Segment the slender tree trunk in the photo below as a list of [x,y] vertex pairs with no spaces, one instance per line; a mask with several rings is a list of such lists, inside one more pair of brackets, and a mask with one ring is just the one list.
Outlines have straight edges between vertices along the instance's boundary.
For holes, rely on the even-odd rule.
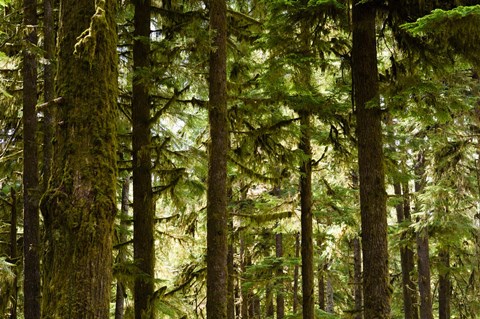
[[[405,319],[418,319],[418,314],[416,310],[416,288],[411,278],[411,274],[414,269],[414,257],[413,252],[408,242],[409,240],[409,232],[402,234],[401,239],[405,244],[400,247],[400,255],[402,275],[403,305]],[[408,199],[408,190],[404,189],[403,192],[403,201],[398,203],[396,207],[397,220],[399,224],[410,221],[409,204],[404,202]],[[394,182],[394,194],[400,197],[402,196],[402,188],[400,182]],[[405,185],[404,188],[409,186]]]
[[284,290],[284,286],[282,277],[284,276],[283,269],[283,261],[280,260],[283,258],[283,237],[282,233],[278,233],[275,235],[276,247],[276,257],[280,259],[279,265],[276,270],[277,278],[276,282],[277,288],[276,301],[276,305],[277,319],[283,319],[285,315],[285,307]]
[[[299,288],[298,290],[299,276],[299,269],[298,265],[294,265],[294,271],[293,298],[293,313],[296,314],[298,310],[299,299],[298,294]],[[298,259],[300,256],[300,235],[297,231],[295,238],[295,257]]]
[[449,277],[450,259],[450,254],[448,248],[445,248],[440,251],[439,256],[440,261],[439,278],[439,319],[450,319],[450,309],[451,289],[451,285]]
[[326,312],[334,314],[334,307],[335,306],[334,301],[334,292],[332,282],[330,277],[328,276],[327,275],[326,282]]
[[[427,224],[416,232],[417,253],[418,273],[418,283],[420,299],[420,319],[433,319],[431,286],[430,266],[429,247],[429,237]],[[423,191],[423,179],[425,160],[422,151],[418,155],[415,171],[416,178],[415,185],[415,191],[417,194]]]
[[23,4],[24,16],[24,24],[26,31],[26,40],[31,44],[25,47],[23,54],[23,136],[24,146],[23,153],[24,157],[23,174],[24,208],[24,313],[25,319],[36,319],[40,318],[40,271],[39,248],[39,193],[38,170],[37,142],[36,138],[37,126],[36,103],[37,105],[37,60],[35,54],[30,48],[37,45],[37,34],[36,30],[37,22],[37,4],[36,0],[24,0]]
[[271,283],[267,283],[266,291],[265,296],[265,312],[266,318],[273,318],[275,314],[275,310],[273,300],[273,292],[272,285]]
[[363,319],[363,313],[362,309],[363,305],[362,282],[362,271],[361,267],[362,263],[361,248],[361,243],[359,238],[355,237],[353,240],[354,264],[354,287],[355,309],[356,314],[355,319]]
[[56,128],[52,174],[48,189],[42,199],[42,208],[46,233],[46,246],[47,252],[44,267],[45,274],[42,297],[42,318],[96,319],[109,317],[112,274],[112,236],[116,205],[116,143],[117,57],[116,53],[117,41],[115,14],[116,2],[112,0],[99,1],[89,0],[61,0],[60,12],[57,91],[64,101],[56,113]]
[[[12,187],[11,192],[11,211],[10,218],[11,216],[10,225],[10,255],[9,262],[18,266],[17,234],[17,219],[18,215],[17,210],[17,199],[15,190]],[[14,273],[14,277],[12,283],[12,294],[11,298],[10,319],[17,319],[18,289],[18,274],[17,267],[14,267],[13,271]]]
[[249,314],[248,310],[249,298],[249,294],[248,290],[242,287],[243,280],[240,278],[245,274],[246,270],[246,264],[247,260],[246,256],[245,241],[243,237],[245,235],[242,233],[240,233],[240,246],[239,251],[240,267],[240,271],[241,275],[237,277],[239,277],[239,283],[241,294],[240,317],[243,319],[247,319]]
[[233,225],[233,221],[230,221],[229,226],[229,234],[230,232],[228,247],[228,253],[227,257],[228,267],[228,293],[227,314],[227,319],[235,319],[235,279],[234,256],[234,240]]
[[352,19],[353,27],[352,68],[357,127],[359,172],[360,184],[360,202],[362,233],[364,318],[390,318],[390,297],[388,263],[387,228],[386,198],[384,164],[381,121],[381,111],[376,100],[378,92],[378,80],[375,21],[376,17],[375,4],[356,0],[353,3]]
[[209,90],[209,112],[210,134],[211,141],[209,151],[208,189],[207,196],[207,319],[224,319],[227,315],[227,298],[228,294],[227,287],[228,276],[227,268],[227,153],[229,146],[227,119],[226,62],[227,55],[226,48],[227,33],[226,2],[221,0],[210,0],[210,28],[213,39],[210,53]]
[[133,204],[134,226],[134,261],[140,272],[134,283],[135,319],[154,319],[153,299],[154,287],[154,267],[155,263],[154,248],[154,215],[152,193],[151,168],[151,144],[150,121],[149,82],[141,75],[146,73],[150,66],[149,56],[150,52],[150,16],[151,0],[137,0],[133,2],[135,7],[134,22],[133,67],[134,74],[132,88],[132,121],[133,125],[132,136],[133,158]]
[[[44,56],[45,60],[43,77],[44,81],[44,101],[47,102],[53,101],[55,97],[54,92],[54,66],[55,44],[54,21],[53,11],[54,1],[52,0],[43,0],[44,16],[43,14],[44,32]],[[42,179],[43,193],[48,189],[48,182],[51,175],[51,166],[53,147],[52,143],[53,135],[53,116],[52,107],[46,107],[43,111],[43,152],[42,175]]]
[[[127,232],[128,223],[127,225],[129,202],[129,197],[130,179],[128,176],[124,181],[122,186],[122,190],[121,197],[122,198],[120,211],[121,213],[120,217],[119,244],[123,244],[128,241]],[[115,305],[115,319],[123,319],[125,311],[125,304],[126,290],[125,283],[118,279],[117,280],[116,288]],[[127,249],[122,245],[119,249],[117,258],[117,262],[121,263],[125,263],[127,259]]]
[[[325,280],[326,264],[323,260],[319,260],[317,267],[317,273],[316,273],[318,284],[318,301],[319,309],[324,310],[324,312],[326,307],[325,300]],[[318,236],[317,237],[317,243],[318,255],[322,254],[324,236],[319,232]],[[317,220],[317,225],[318,227],[319,223]]]
[[312,172],[311,161],[312,152],[311,145],[311,129],[310,116],[307,112],[302,112],[301,116],[301,136],[300,147],[305,157],[302,161],[300,168],[300,185],[301,207],[301,245],[302,267],[302,286],[303,302],[302,306],[304,319],[314,319],[314,283],[313,260],[313,245],[312,196],[311,173]]

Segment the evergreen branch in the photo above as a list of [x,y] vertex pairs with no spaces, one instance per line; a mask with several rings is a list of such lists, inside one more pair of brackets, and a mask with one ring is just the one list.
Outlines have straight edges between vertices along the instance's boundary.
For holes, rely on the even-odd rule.
[[261,26],[263,25],[263,23],[247,15],[237,11],[231,9],[227,9],[227,13],[233,16],[235,16],[246,21],[256,25]]
[[260,181],[267,183],[277,183],[279,180],[279,178],[273,177],[269,177],[255,171],[255,170],[248,167],[236,160],[231,156],[228,156],[228,159],[233,163],[239,167],[243,172],[250,176],[252,176]]
[[183,93],[191,86],[188,83],[182,90],[178,91],[175,89],[173,95],[164,106],[155,113],[150,120],[150,124],[154,124],[167,109],[175,102],[176,102],[177,98]]

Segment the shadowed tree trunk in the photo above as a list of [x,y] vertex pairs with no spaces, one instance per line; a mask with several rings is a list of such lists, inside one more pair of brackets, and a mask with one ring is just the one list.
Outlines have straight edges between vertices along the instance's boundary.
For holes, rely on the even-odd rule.
[[[416,232],[417,255],[418,271],[418,284],[420,299],[420,319],[433,319],[431,284],[430,268],[429,245],[429,237],[427,224]],[[416,180],[415,181],[415,192],[418,194],[423,191],[424,183],[424,178],[423,178],[425,166],[425,159],[422,152],[419,152],[415,169]],[[424,212],[425,216],[426,219],[426,212]],[[418,218],[416,222],[419,222]]]
[[363,305],[362,282],[362,271],[361,267],[362,263],[361,248],[361,243],[359,238],[355,237],[353,240],[354,262],[354,287],[355,309],[355,319],[363,319],[363,313],[362,309]]
[[239,256],[240,262],[240,271],[242,275],[238,278],[241,294],[240,317],[243,319],[247,319],[248,317],[249,292],[249,291],[242,286],[243,282],[242,277],[246,270],[247,258],[246,254],[249,253],[246,251],[243,231],[239,233],[240,238]]
[[439,304],[439,319],[450,319],[450,309],[451,289],[451,285],[449,277],[450,259],[450,254],[448,248],[443,248],[439,254],[440,263],[439,268]]
[[234,239],[233,226],[233,222],[230,218],[229,227],[229,231],[230,237],[229,235],[228,252],[227,258],[228,266],[228,294],[227,315],[228,319],[235,319],[235,279],[234,256]]
[[[283,271],[283,262],[280,260],[279,264],[276,270],[277,277],[276,286],[277,284],[276,305],[277,319],[283,319],[285,315],[285,305],[284,292],[283,281],[282,277],[284,276]],[[275,235],[276,249],[276,257],[280,259],[283,258],[283,237],[282,233],[278,233]]]
[[[298,290],[299,276],[299,266],[295,264],[294,268],[294,272],[293,295],[293,314],[297,313],[298,309],[299,299],[298,294],[299,288]],[[297,232],[295,236],[295,257],[298,259],[300,256],[300,233]]]
[[360,200],[362,235],[364,318],[390,318],[390,297],[388,263],[386,198],[383,147],[382,141],[381,112],[377,99],[378,89],[378,79],[375,24],[376,14],[375,4],[359,0],[355,0],[353,4],[352,19],[353,30],[352,69],[354,88],[354,97],[356,109],[356,131],[358,142],[358,154],[360,189]]
[[[409,243],[412,239],[411,236],[411,232],[402,233],[401,240],[406,243],[400,246],[400,254],[402,277],[403,303],[404,315],[404,319],[418,319],[416,291],[416,287],[411,278],[411,275],[414,269],[414,255]],[[403,200],[396,205],[397,220],[399,224],[406,222],[410,223],[410,213],[408,184],[404,184],[402,195],[402,185],[398,182],[394,182],[394,192],[396,196],[403,197]]]
[[311,159],[312,155],[311,142],[311,129],[310,116],[308,112],[302,111],[300,115],[301,133],[300,148],[304,155],[300,168],[300,185],[301,207],[301,245],[302,267],[302,290],[303,302],[302,306],[304,319],[314,319],[314,283],[313,260],[313,230],[312,207],[312,191],[311,176],[312,168]]
[[99,1],[89,0],[62,0],[60,7],[59,41],[57,83],[57,93],[64,99],[56,114],[56,127],[52,173],[48,189],[42,199],[42,209],[46,233],[44,269],[45,274],[42,297],[42,318],[96,319],[109,317],[112,274],[112,236],[116,205],[116,139],[117,59],[116,51],[117,37],[115,15],[116,2],[112,0]]
[[227,169],[227,154],[229,142],[227,119],[226,62],[227,54],[226,47],[227,35],[226,2],[221,0],[210,0],[210,29],[213,39],[210,53],[209,88],[209,106],[210,142],[208,159],[209,163],[208,176],[207,207],[207,319],[223,319],[227,317],[228,278],[227,263]]
[[23,153],[24,158],[23,171],[24,215],[24,313],[25,319],[36,319],[40,318],[40,271],[39,248],[39,192],[38,169],[37,143],[36,139],[37,123],[36,107],[37,101],[37,63],[35,53],[30,49],[37,45],[37,33],[36,29],[37,23],[37,0],[24,0],[23,4],[24,18],[24,22],[26,33],[26,41],[30,43],[24,47],[23,54],[23,135],[24,146]]
[[150,16],[151,0],[135,0],[133,58],[132,109],[132,122],[133,126],[132,135],[133,161],[133,204],[134,226],[134,261],[140,273],[135,279],[134,289],[135,319],[145,319],[154,318],[153,304],[154,280],[154,266],[155,262],[154,249],[154,215],[152,195],[151,166],[151,149],[149,83],[142,74],[147,73],[150,66],[149,56],[150,52]]
[[[9,262],[18,266],[17,234],[17,219],[18,215],[17,208],[17,196],[15,191],[12,187],[11,192],[11,198],[10,225],[10,256],[8,262]],[[13,267],[14,277],[12,283],[12,295],[8,297],[10,297],[11,302],[10,315],[10,319],[17,319],[18,290],[18,274],[17,267]]]
[[[123,245],[128,240],[127,235],[127,229],[128,225],[126,221],[128,218],[129,196],[130,180],[128,176],[124,181],[122,186],[122,190],[121,197],[122,198],[121,205],[120,226],[118,240],[122,246],[119,249],[117,257],[117,262],[122,263],[126,262],[127,258],[127,249]],[[125,304],[126,290],[125,284],[121,280],[117,279],[116,289],[115,308],[115,319],[123,319],[125,311]]]

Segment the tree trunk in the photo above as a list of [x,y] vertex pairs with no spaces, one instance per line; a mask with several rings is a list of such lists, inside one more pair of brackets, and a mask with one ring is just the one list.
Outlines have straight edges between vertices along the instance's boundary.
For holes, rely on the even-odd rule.
[[247,319],[249,314],[248,310],[249,300],[249,291],[242,286],[242,279],[241,279],[243,275],[246,271],[246,267],[247,259],[245,245],[244,235],[241,231],[240,235],[240,246],[239,251],[240,267],[240,271],[241,275],[238,277],[241,294],[240,317],[243,319]]
[[283,319],[285,315],[285,307],[284,292],[283,275],[284,277],[283,268],[283,261],[281,260],[283,257],[283,237],[282,233],[278,233],[275,235],[276,247],[276,257],[280,260],[276,270],[277,278],[276,283],[277,287],[276,300],[276,305],[277,319]]
[[302,267],[302,286],[303,302],[302,306],[304,319],[314,319],[314,283],[313,260],[313,245],[312,196],[311,173],[312,169],[311,164],[312,151],[311,146],[311,131],[310,115],[306,112],[302,111],[300,115],[301,119],[301,139],[299,149],[304,153],[304,158],[300,166],[300,185],[301,207],[301,245]]
[[273,292],[272,285],[271,283],[267,283],[265,297],[265,313],[266,317],[264,318],[273,318],[275,314],[275,310],[273,300]]
[[99,1],[89,0],[61,0],[60,12],[57,90],[63,101],[57,112],[53,165],[49,188],[41,200],[46,232],[46,257],[44,263],[45,278],[42,297],[42,318],[83,318],[81,319],[109,318],[112,271],[112,235],[116,206],[116,140],[117,60],[116,49],[117,39],[115,15],[116,2],[112,0]]
[[133,204],[134,226],[134,261],[140,273],[135,279],[134,289],[135,319],[154,319],[153,305],[154,280],[154,266],[155,262],[154,249],[154,215],[152,195],[151,166],[151,144],[150,123],[149,82],[141,75],[147,73],[150,66],[149,56],[150,52],[150,16],[151,0],[137,0],[133,2],[135,7],[134,22],[133,65],[132,104],[132,122],[133,126],[132,135],[133,161]]
[[362,233],[364,318],[390,318],[390,297],[388,263],[387,228],[386,198],[383,147],[382,141],[381,112],[377,99],[378,89],[378,80],[375,21],[376,17],[376,9],[373,3],[357,0],[353,1],[352,21],[353,28],[352,67],[356,113],[360,188],[360,202]]
[[[420,299],[420,319],[433,319],[431,286],[430,266],[429,247],[429,237],[427,224],[423,226],[420,230],[416,232],[417,253],[418,273],[418,284]],[[416,181],[415,182],[415,191],[417,194],[423,191],[423,177],[425,166],[425,161],[422,151],[418,155],[417,162],[415,168]],[[419,222],[418,218],[416,222]]]
[[[18,266],[18,261],[17,238],[17,219],[18,215],[17,210],[17,199],[15,190],[12,187],[11,191],[11,195],[12,203],[11,201],[10,228],[10,254],[9,262]],[[11,302],[10,315],[10,319],[17,319],[18,290],[18,272],[17,267],[13,267],[14,277],[12,281],[12,294],[10,298]]]
[[221,0],[210,0],[210,28],[213,39],[210,53],[209,88],[209,118],[211,142],[209,148],[209,159],[207,203],[207,319],[224,319],[227,315],[227,298],[228,294],[227,287],[228,274],[227,269],[227,155],[229,143],[227,120],[226,61],[227,56],[226,45],[227,35],[226,2]]
[[36,319],[40,318],[40,271],[39,248],[39,193],[38,170],[37,142],[36,138],[37,124],[36,106],[37,102],[37,63],[35,53],[30,50],[30,48],[37,45],[37,34],[36,30],[37,22],[37,0],[24,0],[23,4],[24,18],[24,24],[26,32],[26,41],[31,44],[24,47],[23,54],[23,136],[24,146],[23,153],[24,157],[23,170],[24,216],[24,313],[25,319]]
[[[299,299],[298,297],[299,269],[298,265],[294,265],[294,271],[293,298],[293,313],[296,314],[298,310]],[[295,238],[295,257],[298,259],[300,255],[300,235],[297,231]]]
[[[117,263],[125,263],[127,259],[127,249],[123,245],[128,240],[127,235],[127,229],[128,225],[126,221],[128,218],[129,196],[130,180],[128,176],[124,181],[122,187],[121,199],[122,198],[121,204],[120,227],[118,239],[120,244],[122,245],[119,249],[117,257]],[[115,308],[115,319],[123,319],[125,311],[125,303],[126,291],[125,284],[121,280],[117,279],[116,289]]]
[[[403,305],[405,319],[418,319],[418,313],[416,304],[417,302],[415,285],[411,278],[411,275],[414,269],[414,255],[409,243],[411,239],[410,232],[402,232],[401,241],[406,242],[404,245],[400,246],[400,254],[402,277]],[[394,192],[396,196],[403,197],[403,201],[398,203],[396,207],[397,220],[399,224],[406,222],[410,223],[409,193],[407,184],[404,185],[402,195],[402,185],[398,182],[394,182]]]
[[361,267],[362,263],[361,248],[361,243],[359,238],[355,237],[353,240],[354,262],[354,287],[355,309],[355,319],[363,319],[363,313],[362,309],[363,305],[362,284],[362,271]]
[[227,319],[235,319],[235,279],[234,256],[234,242],[233,223],[234,222],[230,221],[229,226],[229,234],[230,232],[228,247],[228,253],[227,257],[228,267],[228,294],[227,315]]
[[[44,81],[44,102],[48,103],[54,100],[54,67],[55,45],[54,20],[53,10],[54,2],[53,0],[44,0],[43,3],[44,13],[43,17],[44,29],[44,56],[45,60],[43,77]],[[43,193],[48,189],[48,182],[51,175],[51,171],[53,146],[52,144],[53,136],[53,115],[52,106],[43,108],[43,149],[42,176],[42,181]]]
[[439,276],[439,319],[450,319],[450,309],[451,289],[451,285],[449,277],[450,259],[450,254],[448,248],[443,248],[439,254],[440,263]]

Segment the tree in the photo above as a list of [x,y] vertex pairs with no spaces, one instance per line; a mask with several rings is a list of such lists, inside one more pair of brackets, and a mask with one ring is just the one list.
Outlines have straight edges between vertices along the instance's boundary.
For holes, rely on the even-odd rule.
[[52,173],[49,188],[43,197],[41,205],[46,231],[46,255],[44,263],[45,271],[42,301],[42,318],[108,318],[112,275],[112,233],[116,207],[115,199],[116,169],[116,127],[117,70],[115,12],[115,1],[71,0],[61,0],[59,33],[58,70],[56,81],[57,93],[63,100],[56,113],[56,127]]
[[209,74],[209,107],[210,141],[208,159],[209,164],[208,177],[207,204],[207,319],[223,319],[227,317],[228,278],[227,267],[228,238],[227,217],[227,152],[229,148],[229,141],[227,121],[227,87],[226,70],[227,54],[226,47],[227,33],[226,2],[221,0],[211,0],[209,4],[210,16],[210,29],[213,38],[210,51]]
[[152,161],[151,156],[150,109],[149,90],[150,84],[146,75],[150,65],[150,16],[151,0],[139,0],[134,2],[135,7],[134,22],[133,65],[132,104],[132,117],[133,183],[134,245],[134,261],[139,271],[135,281],[134,293],[135,297],[135,319],[142,319],[154,318],[153,303],[155,258],[154,253],[154,215],[152,195],[152,180],[151,171]]
[[356,112],[356,130],[358,142],[358,157],[360,188],[360,201],[362,234],[364,318],[390,318],[390,295],[388,263],[387,225],[385,181],[381,120],[381,110],[378,104],[378,80],[375,21],[376,17],[376,9],[372,3],[366,3],[357,0],[353,2],[352,21],[353,32],[352,63],[352,71]]
[[37,113],[36,109],[37,99],[37,63],[34,48],[37,44],[37,34],[36,30],[37,20],[37,4],[36,0],[26,0],[23,2],[24,16],[24,24],[26,31],[26,44],[23,50],[23,128],[24,149],[23,151],[24,157],[23,175],[24,199],[24,269],[24,299],[25,309],[24,314],[26,319],[38,319],[40,316],[40,269],[39,246],[40,241],[39,234],[39,193],[38,168],[37,141],[36,137],[37,133]]

